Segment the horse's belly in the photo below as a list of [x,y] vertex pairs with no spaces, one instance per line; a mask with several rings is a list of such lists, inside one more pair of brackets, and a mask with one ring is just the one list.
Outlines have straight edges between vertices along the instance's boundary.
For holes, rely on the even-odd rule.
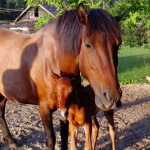
[[35,95],[34,94],[32,91],[33,90],[27,87],[17,86],[12,87],[8,85],[6,86],[5,84],[3,92],[0,91],[2,94],[10,100],[20,103],[27,104],[33,104],[38,105],[38,97]]
[[21,70],[9,69],[2,74],[1,78],[0,89],[0,93],[1,93],[6,97],[11,100],[21,103],[30,104],[38,104],[38,95],[36,90],[36,86],[33,81],[29,74],[30,73],[19,71]]

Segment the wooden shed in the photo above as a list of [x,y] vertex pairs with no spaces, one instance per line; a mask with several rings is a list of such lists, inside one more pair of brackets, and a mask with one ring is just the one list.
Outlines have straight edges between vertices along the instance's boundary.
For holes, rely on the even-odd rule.
[[47,6],[45,7],[39,4],[38,6],[37,4],[36,10],[32,5],[26,8],[14,21],[14,22],[27,21],[34,21],[38,19],[38,17],[45,13],[47,13],[51,15],[51,16],[55,18],[56,12],[56,8],[51,6]]

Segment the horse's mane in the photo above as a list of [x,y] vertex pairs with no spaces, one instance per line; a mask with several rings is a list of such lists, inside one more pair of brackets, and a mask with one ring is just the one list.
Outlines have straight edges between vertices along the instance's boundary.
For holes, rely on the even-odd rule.
[[[77,54],[80,52],[81,37],[82,31],[82,25],[80,24],[75,10],[70,10],[72,11],[67,11],[62,14],[57,20],[56,33],[58,37],[60,43],[64,52],[66,53]],[[96,31],[100,33],[102,33],[102,32],[108,37],[111,39],[112,38],[120,38],[121,36],[121,32],[118,24],[114,17],[113,17],[106,11],[102,9],[92,9],[88,11],[88,23],[86,27],[86,35],[89,36],[94,32]]]
[[81,36],[82,26],[79,22],[77,18],[76,11],[74,10],[69,10],[71,11],[66,11],[63,15],[58,18],[58,20],[56,28],[56,33],[58,36],[58,38],[62,47],[64,51],[65,52],[67,53],[78,54],[80,50],[80,44]]

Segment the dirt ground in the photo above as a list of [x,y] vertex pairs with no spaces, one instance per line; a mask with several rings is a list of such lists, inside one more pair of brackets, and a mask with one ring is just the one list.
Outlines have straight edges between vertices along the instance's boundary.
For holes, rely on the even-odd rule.
[[[116,150],[150,150],[150,84],[137,84],[135,85],[130,85],[122,86],[123,93],[122,100],[123,104],[122,108],[118,108],[114,109],[115,113],[114,117],[117,136],[116,137]],[[46,149],[45,142],[45,137],[44,132],[39,113],[39,107],[30,105],[23,105],[8,101],[6,107],[6,114],[5,114],[8,126],[12,135],[17,141],[19,147],[15,150],[42,150]],[[99,134],[96,147],[96,150],[111,150],[111,142],[108,131],[108,125],[106,120],[102,112],[98,112],[97,116],[100,126]],[[59,111],[56,111],[53,116],[55,133],[56,135],[56,145],[55,149],[60,150],[60,137],[59,130],[60,132],[59,119]],[[78,133],[78,150],[84,150],[84,131],[81,127]],[[0,139],[0,150],[9,150],[6,143],[3,143]],[[0,131],[0,138],[2,138],[2,134]],[[70,144],[70,138],[68,142]]]

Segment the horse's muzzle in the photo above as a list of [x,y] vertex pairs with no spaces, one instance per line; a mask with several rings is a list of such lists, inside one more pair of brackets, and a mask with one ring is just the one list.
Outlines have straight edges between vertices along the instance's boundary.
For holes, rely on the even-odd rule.
[[119,103],[122,95],[122,92],[120,88],[118,88],[120,89],[116,91],[115,94],[111,91],[107,91],[102,93],[103,92],[100,92],[96,93],[95,98],[95,102],[98,108],[102,109],[100,110],[104,110],[106,111],[112,109],[114,109],[117,105],[118,101]]

